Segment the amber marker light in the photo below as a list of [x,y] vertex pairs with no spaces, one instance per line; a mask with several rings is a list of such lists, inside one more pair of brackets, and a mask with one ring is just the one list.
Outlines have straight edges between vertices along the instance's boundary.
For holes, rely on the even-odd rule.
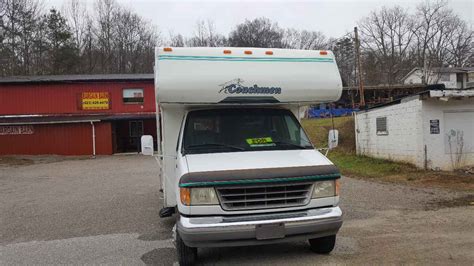
[[231,54],[232,53],[231,50],[224,50],[223,53],[226,54]]
[[322,50],[324,51],[320,51],[320,55],[327,55],[328,53],[329,52]]
[[273,55],[273,51],[266,51],[265,54],[268,55]]
[[252,51],[247,50],[243,52],[245,53],[243,54],[251,55],[252,53]]
[[191,199],[190,190],[189,188],[180,188],[180,198],[183,205],[189,206],[190,204]]
[[172,52],[172,48],[168,47],[166,47],[162,49],[164,50],[162,51],[168,52]]

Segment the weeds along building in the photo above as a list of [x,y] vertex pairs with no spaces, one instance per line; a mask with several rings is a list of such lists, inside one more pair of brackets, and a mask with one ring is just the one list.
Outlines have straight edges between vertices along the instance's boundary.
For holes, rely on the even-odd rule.
[[474,165],[474,88],[462,90],[430,90],[383,105],[356,113],[355,120],[356,149],[358,154],[411,163],[421,168],[430,169],[451,170]]
[[0,78],[0,155],[25,154],[31,155],[42,154],[75,155],[106,155],[116,153],[137,151],[141,135],[152,135],[156,143],[156,123],[155,112],[156,108],[154,88],[153,74],[114,75],[78,75],[56,76],[29,76]]

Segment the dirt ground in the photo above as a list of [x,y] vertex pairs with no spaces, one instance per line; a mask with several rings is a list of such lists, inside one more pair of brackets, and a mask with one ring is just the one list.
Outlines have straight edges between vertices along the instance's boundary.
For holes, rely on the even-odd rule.
[[[159,186],[158,165],[153,157],[136,156],[112,156],[93,158],[27,158],[32,161],[0,162],[0,264],[92,264],[171,265],[176,264],[175,250],[171,238],[173,218],[161,219],[157,216],[161,205]],[[341,207],[344,212],[344,224],[339,234],[335,251],[330,255],[317,255],[310,252],[307,243],[301,242],[252,247],[203,249],[198,252],[201,263],[224,265],[233,264],[312,265],[321,263],[328,264],[399,264],[474,265],[474,208],[471,204],[473,191],[458,191],[350,178],[344,177],[342,181],[342,192]]]

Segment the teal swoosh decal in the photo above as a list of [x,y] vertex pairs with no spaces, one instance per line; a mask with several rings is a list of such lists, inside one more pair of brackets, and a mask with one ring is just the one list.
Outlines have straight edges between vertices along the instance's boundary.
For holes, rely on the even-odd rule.
[[263,62],[334,62],[333,58],[320,58],[316,57],[310,58],[311,57],[305,58],[295,58],[273,57],[232,57],[210,56],[185,56],[163,55],[158,56],[158,60],[179,60],[202,61],[240,61]]
[[334,173],[336,174],[317,175],[297,177],[281,178],[259,179],[249,179],[226,181],[221,181],[199,182],[195,182],[185,183],[179,184],[179,187],[212,187],[216,186],[239,185],[253,184],[270,183],[292,182],[311,181],[317,181],[332,180],[340,178],[340,173]]

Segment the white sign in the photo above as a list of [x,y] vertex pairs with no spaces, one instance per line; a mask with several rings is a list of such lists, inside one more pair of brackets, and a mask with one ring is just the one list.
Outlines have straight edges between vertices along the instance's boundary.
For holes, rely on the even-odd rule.
[[12,126],[0,126],[0,135],[24,135],[33,134],[34,132],[33,126],[31,125],[16,125]]
[[153,156],[154,152],[153,137],[150,135],[143,135],[141,138],[141,152],[144,156],[145,155]]

